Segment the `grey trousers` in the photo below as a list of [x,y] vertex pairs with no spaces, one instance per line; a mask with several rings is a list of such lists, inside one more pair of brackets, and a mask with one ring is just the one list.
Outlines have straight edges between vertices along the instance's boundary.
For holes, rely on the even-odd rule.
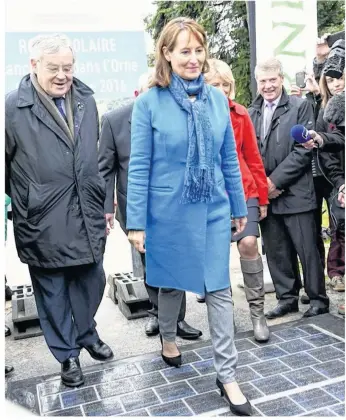
[[[215,371],[219,380],[223,383],[229,383],[235,381],[235,371],[238,359],[238,355],[234,341],[233,307],[231,293],[229,288],[213,292],[205,292],[209,326],[213,350]],[[164,340],[168,342],[174,342],[176,337],[177,327],[177,321],[182,300],[185,292],[180,290],[161,288],[159,292],[158,319],[161,333]]]

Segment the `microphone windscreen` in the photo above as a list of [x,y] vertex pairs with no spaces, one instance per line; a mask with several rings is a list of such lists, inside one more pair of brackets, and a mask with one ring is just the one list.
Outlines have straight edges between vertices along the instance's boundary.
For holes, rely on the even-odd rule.
[[291,137],[297,142],[302,144],[305,143],[311,139],[310,135],[308,134],[308,130],[302,125],[296,125],[292,127],[291,132]]

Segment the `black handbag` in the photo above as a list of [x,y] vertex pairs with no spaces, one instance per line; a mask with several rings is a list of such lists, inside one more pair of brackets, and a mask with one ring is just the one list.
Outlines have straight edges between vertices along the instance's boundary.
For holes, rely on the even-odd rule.
[[344,231],[345,227],[345,208],[341,207],[341,205],[338,199],[339,190],[337,188],[333,188],[333,190],[328,200],[329,204],[330,211],[330,215],[333,222],[334,226],[335,229]]

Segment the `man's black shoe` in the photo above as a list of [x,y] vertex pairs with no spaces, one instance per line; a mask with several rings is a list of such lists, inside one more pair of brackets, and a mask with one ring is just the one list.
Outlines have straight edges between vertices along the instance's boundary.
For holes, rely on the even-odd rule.
[[190,326],[185,322],[187,321],[179,321],[177,325],[177,336],[178,336],[184,339],[191,340],[195,340],[202,336],[202,332]]
[[13,293],[11,288],[7,285],[5,287],[5,300],[7,301],[11,301],[12,299],[12,295]]
[[5,365],[5,376],[6,376],[14,370],[14,367],[9,365]]
[[310,302],[310,298],[305,294],[302,295],[300,300],[302,304],[309,304]]
[[7,326],[5,324],[5,337],[12,335],[11,334],[11,329]]
[[80,386],[84,384],[84,379],[82,371],[80,365],[78,357],[73,357],[68,359],[62,363],[61,373],[61,377],[63,384],[69,387],[76,387]]
[[154,336],[159,334],[159,325],[157,317],[151,316],[150,316],[147,323],[145,327],[145,332],[147,336]]
[[329,313],[329,308],[320,308],[315,306],[311,306],[303,315],[303,317],[310,317],[319,315],[327,313]]
[[101,340],[99,338],[98,341],[95,343],[91,345],[83,347],[89,352],[89,353],[92,358],[99,361],[106,361],[111,360],[114,356],[114,355],[110,347]]
[[273,319],[284,316],[285,315],[289,313],[299,312],[298,302],[293,303],[279,304],[272,310],[266,313],[265,316],[268,319]]

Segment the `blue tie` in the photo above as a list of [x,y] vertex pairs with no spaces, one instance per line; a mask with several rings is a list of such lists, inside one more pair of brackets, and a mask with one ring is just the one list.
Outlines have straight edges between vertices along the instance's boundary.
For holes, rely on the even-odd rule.
[[64,100],[65,99],[61,97],[59,98],[53,98],[54,101],[60,113],[66,122],[67,122],[67,118],[63,108],[62,104]]

